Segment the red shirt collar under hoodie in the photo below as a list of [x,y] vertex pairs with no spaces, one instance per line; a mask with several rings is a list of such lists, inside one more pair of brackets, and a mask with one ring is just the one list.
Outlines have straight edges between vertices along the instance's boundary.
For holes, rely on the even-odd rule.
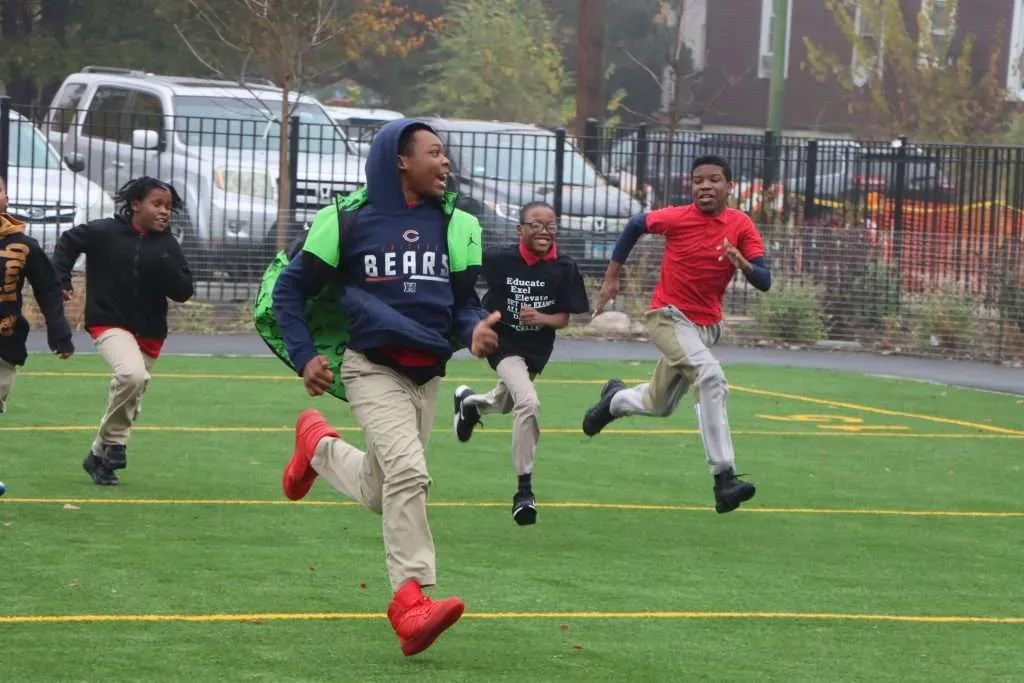
[[528,249],[524,241],[520,240],[519,245],[519,252],[525,263],[529,266],[533,266],[542,261],[553,261],[557,259],[557,245],[553,242],[547,253],[542,256],[537,255]]

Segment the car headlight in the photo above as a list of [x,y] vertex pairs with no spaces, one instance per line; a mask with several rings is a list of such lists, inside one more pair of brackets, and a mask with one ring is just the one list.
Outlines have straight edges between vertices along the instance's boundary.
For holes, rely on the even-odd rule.
[[116,212],[116,206],[114,201],[106,192],[102,192],[99,199],[90,205],[86,211],[86,220],[87,222],[99,219],[112,217]]
[[248,169],[220,168],[215,171],[214,178],[214,183],[217,188],[225,192],[242,195],[261,198],[273,198],[275,194],[275,186],[267,172]]
[[520,206],[509,203],[489,200],[485,200],[484,203],[487,208],[492,211],[501,218],[509,219],[518,221],[519,215],[521,208]]

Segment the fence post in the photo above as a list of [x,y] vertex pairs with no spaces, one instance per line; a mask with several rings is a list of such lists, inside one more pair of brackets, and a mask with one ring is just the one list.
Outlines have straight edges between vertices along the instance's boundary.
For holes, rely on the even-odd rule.
[[767,188],[774,184],[776,172],[775,155],[776,140],[774,131],[770,130],[766,130],[764,134],[764,165],[762,173],[763,183],[763,189],[767,192]]
[[812,139],[807,142],[807,162],[805,179],[804,200],[804,216],[805,220],[811,220],[815,215],[816,189],[817,172],[818,150],[818,140]]
[[[765,226],[762,231],[768,228],[768,219],[771,214],[769,199],[773,193],[773,189],[779,174],[779,152],[780,142],[773,130],[766,130],[764,136],[764,165],[762,174],[763,182],[761,190],[759,223]],[[779,217],[774,216],[770,224],[773,231]]]
[[645,207],[648,199],[646,190],[648,179],[646,178],[649,162],[649,153],[648,130],[646,123],[641,123],[637,129],[637,140],[635,162],[634,174],[636,181],[636,192],[642,203]]
[[816,199],[817,164],[819,147],[818,140],[812,139],[807,142],[807,162],[805,178],[803,217],[805,223],[803,227],[803,243],[800,258],[800,272],[805,274],[807,265],[807,259],[811,258],[815,243],[815,226],[810,224],[815,218],[817,214],[815,203]]
[[896,271],[897,285],[895,290],[897,309],[901,306],[903,283],[902,253],[903,227],[903,220],[906,179],[907,146],[908,138],[902,135],[897,138],[895,154],[895,178],[893,220],[893,258]]
[[[290,129],[289,138],[289,169],[290,183],[289,190],[290,194],[289,199],[289,205],[290,221],[297,222],[298,194],[297,185],[300,132],[299,116],[291,116],[289,122]],[[278,228],[283,231],[286,227],[290,229],[293,226],[282,226]]]
[[555,133],[555,142],[556,146],[555,155],[555,180],[553,198],[553,206],[556,216],[561,218],[562,212],[564,177],[565,150],[567,130],[563,127],[559,127]]
[[10,121],[11,101],[9,96],[0,96],[0,178],[8,180],[10,141]]
[[585,156],[596,168],[601,169],[600,156],[600,135],[599,124],[596,118],[587,118],[584,123],[584,136],[583,143]]

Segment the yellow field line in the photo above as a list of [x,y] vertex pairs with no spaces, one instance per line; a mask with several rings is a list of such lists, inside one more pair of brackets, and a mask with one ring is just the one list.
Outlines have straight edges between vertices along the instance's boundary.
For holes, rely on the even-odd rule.
[[[549,619],[570,620],[578,619],[595,620],[763,620],[892,622],[934,624],[1024,624],[1024,617],[965,616],[953,615],[911,615],[810,612],[699,611],[500,611],[496,612],[466,612],[463,619],[500,620]],[[386,614],[369,612],[329,612],[325,613],[248,613],[226,614],[123,614],[35,615],[12,615],[0,616],[0,624],[133,623],[148,622],[233,623],[279,621],[315,621],[334,620],[339,621],[380,620],[386,618]]]
[[[69,498],[47,497],[0,497],[0,505],[31,504],[60,505],[64,504],[85,505],[192,506],[272,506],[349,507],[358,507],[357,503],[340,500],[307,500],[294,502],[282,499],[162,499],[132,498]],[[1024,511],[961,511],[852,508],[794,508],[744,507],[742,512],[766,514],[889,516],[908,517],[993,518],[1009,519],[1024,518]],[[706,506],[672,504],[612,503],[582,501],[542,502],[544,508],[661,512],[711,512],[714,507]],[[506,508],[508,503],[483,501],[435,501],[427,504],[434,508]]]
[[803,402],[894,417],[911,418],[936,423],[986,431],[1001,434],[1020,436],[1024,436],[1024,430],[1011,429],[988,424],[920,414],[828,399],[823,399],[797,394],[756,389],[736,386],[730,387],[739,392],[755,395]]
[[[1024,436],[1024,430],[1007,428],[989,424],[895,410],[798,394],[757,389],[738,385],[730,385],[730,389],[735,392],[807,403],[895,417],[909,418],[1005,435]],[[299,381],[295,375],[183,373],[158,374],[153,378],[207,380]],[[42,371],[21,373],[27,376],[52,377],[109,377],[109,373],[97,372],[58,372]],[[571,385],[603,385],[606,380],[596,379],[569,379],[537,378],[536,383]],[[444,380],[449,383],[482,382],[493,381],[494,377],[449,377]],[[623,380],[629,384],[646,382],[650,378],[632,378]]]
[[[888,431],[868,431],[819,429],[819,431],[735,430],[730,432],[735,436],[806,437],[863,437],[972,440],[981,439],[1024,439],[1024,434],[1007,434],[923,433]],[[140,425],[132,427],[133,431],[146,432],[226,434],[292,433],[294,426],[261,427],[257,426],[185,426]],[[95,425],[21,425],[0,427],[0,432],[95,432]],[[695,429],[626,429],[606,428],[600,434],[607,435],[668,436],[689,435],[698,435],[699,431]],[[585,438],[580,428],[543,428],[542,432],[547,434],[578,435]],[[513,431],[509,428],[478,428],[474,433],[509,434]],[[355,426],[337,426],[339,432],[358,432],[359,428]],[[446,433],[449,428],[434,428],[433,433]]]

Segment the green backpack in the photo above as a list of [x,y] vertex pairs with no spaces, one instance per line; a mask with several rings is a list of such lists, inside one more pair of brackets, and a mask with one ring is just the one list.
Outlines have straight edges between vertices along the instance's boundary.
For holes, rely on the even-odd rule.
[[[273,314],[273,292],[280,274],[301,251],[310,252],[337,269],[340,265],[346,236],[351,232],[360,209],[369,201],[365,187],[347,196],[335,198],[334,205],[320,209],[308,234],[294,241],[287,250],[279,251],[265,270],[254,302],[253,321],[257,332],[273,353],[300,376],[303,369],[295,367],[288,355],[281,330]],[[339,304],[343,288],[342,277],[331,279],[319,293],[306,301],[305,314],[317,353],[326,357],[334,373],[334,382],[327,392],[342,400],[348,401],[339,370],[349,340],[348,321]],[[475,216],[454,207],[459,195],[449,191],[443,199],[443,208],[449,218],[448,235],[449,270],[456,301],[464,300],[467,283],[471,291],[482,262],[481,227]],[[331,211],[336,212],[337,231],[332,226]],[[453,336],[453,346],[457,350],[462,344]]]

